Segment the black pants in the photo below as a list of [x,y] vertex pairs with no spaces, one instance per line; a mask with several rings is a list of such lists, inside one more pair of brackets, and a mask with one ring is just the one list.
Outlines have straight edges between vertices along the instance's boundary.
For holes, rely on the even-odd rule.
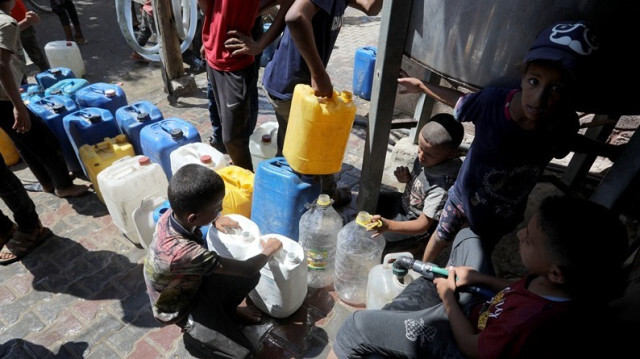
[[56,189],[63,189],[72,185],[73,183],[63,156],[60,144],[58,140],[46,124],[38,117],[29,111],[32,127],[27,133],[17,133],[12,127],[14,122],[13,109],[13,104],[9,101],[0,101],[0,126],[8,135],[14,143],[22,159],[28,166],[34,175],[43,187],[53,187]]
[[71,0],[51,0],[51,4],[52,10],[59,18],[63,26],[65,25],[69,25],[72,23],[77,26],[80,24],[78,15],[75,6]]
[[[15,222],[21,230],[26,232],[38,228],[40,223],[36,208],[34,203],[28,195],[21,182],[11,170],[7,166],[1,155],[0,157],[0,196],[8,208],[12,211]],[[5,236],[13,226],[13,222],[0,210],[0,236]]]

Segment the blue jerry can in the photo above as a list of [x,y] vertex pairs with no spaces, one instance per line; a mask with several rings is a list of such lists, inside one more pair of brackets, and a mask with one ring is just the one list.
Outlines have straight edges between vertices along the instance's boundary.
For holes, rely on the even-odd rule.
[[70,68],[63,67],[55,67],[39,73],[35,75],[36,82],[45,90],[53,85],[59,81],[63,79],[72,78],[76,77]]
[[140,132],[144,126],[161,121],[163,118],[161,111],[149,101],[141,101],[130,105],[119,108],[116,112],[115,118],[121,132],[127,136],[131,144],[133,145],[135,153],[139,155],[142,154],[142,149],[140,141]]
[[298,242],[299,222],[302,215],[307,209],[305,205],[311,203],[321,194],[321,185],[317,177],[299,174],[293,171],[283,156],[261,161],[255,173],[254,182],[251,215],[251,220],[257,224],[261,232],[267,234],[273,233],[285,236]]
[[50,95],[39,100],[30,102],[27,106],[34,114],[44,121],[59,141],[63,155],[69,171],[76,173],[82,172],[82,168],[76,154],[64,128],[63,119],[67,114],[74,112],[78,110],[77,103],[68,97],[60,95]]
[[89,85],[89,83],[86,79],[71,78],[67,79],[63,79],[59,81],[45,90],[44,93],[45,96],[56,95],[60,95],[68,97],[75,101],[76,97],[76,92],[81,89]]
[[119,85],[100,82],[99,83],[95,83],[81,89],[76,94],[76,102],[80,108],[96,107],[109,110],[114,117],[116,112],[121,107],[128,105],[126,95],[123,90]]
[[201,137],[194,125],[185,120],[175,117],[170,117],[143,127],[140,133],[140,142],[142,150],[142,154],[150,158],[152,161],[161,165],[168,179],[171,179],[172,175],[170,157],[171,152],[181,146],[190,143],[201,142]]
[[365,46],[357,49],[355,54],[353,78],[353,93],[360,98],[367,100],[371,99],[372,84],[375,66],[377,48],[372,46]]

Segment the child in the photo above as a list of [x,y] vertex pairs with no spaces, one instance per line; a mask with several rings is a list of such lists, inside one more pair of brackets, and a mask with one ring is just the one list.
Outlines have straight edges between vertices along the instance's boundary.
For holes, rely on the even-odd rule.
[[43,187],[43,191],[53,193],[59,197],[75,197],[86,193],[89,188],[85,185],[75,185],[72,178],[69,174],[58,140],[43,121],[31,113],[24,104],[20,96],[19,85],[24,75],[25,68],[19,34],[20,30],[16,21],[9,14],[14,4],[14,0],[5,0],[0,2],[2,9],[0,13],[0,126],[8,135],[14,143],[19,152],[21,157],[28,166]]
[[372,217],[373,221],[381,220],[382,226],[372,228],[375,232],[374,236],[384,232],[386,241],[397,241],[424,234],[430,230],[439,217],[443,206],[447,198],[446,192],[454,182],[462,162],[458,157],[459,153],[458,149],[464,134],[463,126],[449,114],[436,114],[422,128],[419,134],[418,155],[415,161],[411,173],[407,167],[398,167],[394,173],[399,182],[407,183],[403,195],[396,192],[389,194],[385,193],[381,194],[378,204],[378,214]]
[[599,142],[578,134],[579,122],[572,104],[576,83],[589,56],[598,48],[591,29],[585,22],[561,22],[548,28],[538,36],[525,58],[525,67],[519,88],[486,88],[476,93],[465,95],[452,89],[423,83],[415,78],[399,78],[399,83],[407,88],[405,92],[423,92],[453,107],[456,120],[471,121],[475,124],[475,136],[456,181],[449,191],[449,196],[436,230],[428,242],[423,257],[423,261],[433,261],[445,247],[451,243],[457,231],[467,225],[482,238],[485,248],[490,251],[500,238],[513,230],[522,220],[528,197],[551,159],[565,157],[570,151],[594,153],[612,158],[617,154],[616,147]]
[[260,278],[259,271],[283,245],[274,237],[262,242],[263,252],[244,261],[221,257],[215,252],[207,249],[198,227],[213,222],[218,230],[225,231],[225,227],[238,225],[227,217],[219,218],[225,191],[224,181],[214,171],[197,164],[190,164],[183,167],[173,175],[168,188],[168,197],[171,208],[160,218],[144,264],[144,276],[154,316],[160,322],[166,324],[176,323],[183,328],[185,345],[212,357],[225,357],[244,358],[251,354],[251,346],[240,330],[240,320],[255,323],[261,321],[260,312],[255,307],[238,307],[246,296],[257,284]]
[[[86,44],[87,42],[82,32],[78,15],[74,4],[72,0],[51,0],[51,4],[52,10],[59,18],[65,34],[66,41],[74,41],[78,44]],[[73,30],[75,31],[75,35],[73,34],[71,24],[73,24]]]
[[[414,281],[391,303],[381,310],[364,310],[353,313],[340,328],[330,358],[344,358],[367,357],[371,354],[408,358],[455,358],[470,357],[493,358],[552,358],[580,357],[579,351],[592,352],[597,341],[589,341],[591,335],[600,337],[607,328],[600,329],[598,315],[604,312],[606,303],[621,291],[618,285],[628,241],[628,237],[624,226],[613,212],[598,204],[582,199],[551,196],[544,199],[538,211],[518,234],[521,260],[529,273],[521,279],[512,283],[476,270],[487,259],[479,256],[482,251],[479,239],[466,229],[460,232],[456,238],[449,263],[457,267],[449,267],[449,278],[436,278],[433,283],[423,278]],[[485,301],[467,293],[458,293],[458,289],[467,285],[476,285],[498,291],[494,297]],[[584,223],[598,223],[593,226]]]
[[[155,20],[153,14],[152,0],[145,0],[145,1],[141,8],[142,20],[142,27],[140,31],[137,36],[136,40],[139,45],[143,47],[146,45],[151,35],[155,33]],[[140,62],[148,62],[148,60],[141,56],[141,55],[134,51],[130,57],[134,60]],[[132,4],[133,7],[133,1]]]
[[[264,69],[263,86],[269,101],[273,106],[279,126],[277,140],[277,156],[282,156],[284,142],[292,99],[295,86],[301,83],[311,85],[317,97],[331,97],[333,93],[333,85],[326,70],[327,64],[342,26],[344,12],[348,6],[358,9],[370,16],[378,15],[382,6],[382,0],[295,0],[286,16],[287,27],[271,60]],[[341,207],[351,203],[351,191],[345,187],[337,187],[333,174],[320,176],[322,191],[333,198],[335,207]]]

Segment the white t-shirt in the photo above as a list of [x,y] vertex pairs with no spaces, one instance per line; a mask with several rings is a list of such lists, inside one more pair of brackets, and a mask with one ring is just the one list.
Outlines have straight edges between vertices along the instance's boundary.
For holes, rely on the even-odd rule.
[[[16,85],[19,86],[24,73],[25,73],[26,67],[24,60],[19,55],[23,52],[20,40],[20,31],[17,21],[7,13],[0,11],[0,48],[11,52],[10,67]],[[0,83],[0,101],[6,101],[10,100],[3,86]]]

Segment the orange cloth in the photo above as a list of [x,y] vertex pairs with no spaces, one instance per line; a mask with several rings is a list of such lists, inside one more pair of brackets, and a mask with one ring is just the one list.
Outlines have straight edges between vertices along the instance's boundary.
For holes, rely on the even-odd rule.
[[10,15],[19,22],[25,19],[27,10],[26,7],[22,1],[23,0],[15,0],[15,4],[12,10],[11,11]]

